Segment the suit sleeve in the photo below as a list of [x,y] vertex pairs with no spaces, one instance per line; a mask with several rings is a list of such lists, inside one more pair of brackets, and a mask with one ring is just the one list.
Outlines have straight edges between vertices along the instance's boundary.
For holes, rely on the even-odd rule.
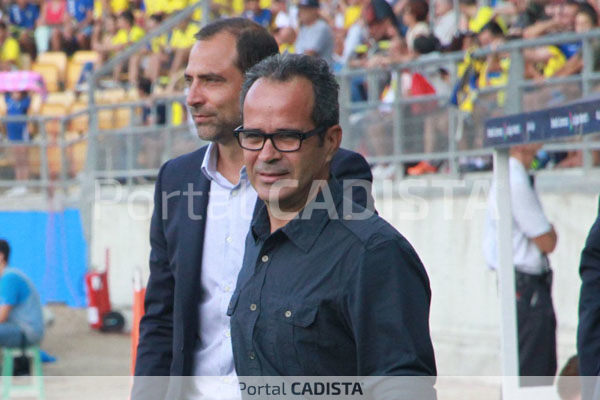
[[135,369],[135,378],[132,394],[132,399],[164,399],[164,392],[167,385],[158,384],[158,379],[142,378],[143,377],[169,376],[172,357],[173,323],[174,279],[169,263],[167,248],[167,243],[163,228],[162,179],[168,163],[163,166],[159,172],[155,189],[154,202],[154,209],[151,221],[150,232],[151,251],[149,264],[150,268],[150,275],[146,290],[145,305],[145,314],[140,323],[139,341]]
[[580,275],[582,282],[579,305],[579,319],[577,345],[580,365],[580,375],[585,376],[595,376],[600,375],[600,213],[589,233],[585,246],[582,252],[580,264]]
[[358,153],[340,148],[334,156],[331,163],[331,172],[338,180],[342,182],[345,188],[352,185],[352,200],[363,207],[370,210],[374,210],[374,201],[371,190],[372,188],[373,177],[369,165],[364,157]]

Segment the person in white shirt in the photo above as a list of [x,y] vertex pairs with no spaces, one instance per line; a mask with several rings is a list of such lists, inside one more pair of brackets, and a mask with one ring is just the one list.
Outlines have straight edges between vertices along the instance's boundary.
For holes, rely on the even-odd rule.
[[433,29],[434,34],[443,46],[448,46],[452,40],[457,31],[457,19],[453,7],[453,0],[435,0],[435,23]]
[[[511,147],[510,151],[509,170],[513,225],[512,237],[513,253],[513,260],[516,276],[517,322],[518,331],[520,376],[536,377],[522,381],[522,385],[551,385],[557,368],[556,351],[556,320],[551,295],[552,273],[547,257],[555,248],[557,241],[556,232],[546,217],[527,171],[541,145],[536,143]],[[491,187],[484,240],[484,251],[488,268],[498,269],[496,226],[498,222],[496,216],[497,205],[495,199],[497,186],[495,181]]]

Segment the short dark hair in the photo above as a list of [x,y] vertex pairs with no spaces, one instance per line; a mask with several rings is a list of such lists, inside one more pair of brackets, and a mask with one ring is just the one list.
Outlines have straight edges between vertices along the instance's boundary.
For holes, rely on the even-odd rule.
[[0,253],[3,254],[5,262],[8,263],[10,255],[10,246],[8,242],[4,239],[0,239]]
[[497,22],[492,20],[482,27],[480,31],[479,30],[479,34],[485,31],[489,31],[494,37],[502,37],[504,36],[504,32],[502,28]]
[[127,20],[130,25],[133,25],[134,23],[134,17],[133,13],[129,10],[124,10],[119,16],[119,17],[124,19]]
[[581,13],[587,15],[593,23],[593,27],[598,25],[598,14],[594,8],[588,3],[582,3],[578,5],[579,8],[577,12],[578,14]]
[[287,82],[297,77],[305,78],[312,83],[314,102],[311,117],[315,127],[331,127],[339,123],[339,105],[338,98],[339,86],[326,61],[316,57],[306,55],[285,53],[271,56],[257,64],[247,71],[240,98],[240,102],[242,109],[248,91],[258,79],[263,78],[278,82]]
[[7,30],[7,26],[5,22],[0,20],[0,30],[4,30],[5,31]]
[[410,0],[407,5],[407,10],[405,11],[413,15],[417,21],[422,22],[427,20],[429,9],[427,2],[423,0]]
[[277,43],[264,27],[246,18],[228,18],[215,21],[202,28],[194,37],[198,40],[206,40],[222,32],[228,32],[236,38],[236,45],[237,55],[236,66],[244,73],[253,66],[262,60],[274,54],[278,54],[279,50]]

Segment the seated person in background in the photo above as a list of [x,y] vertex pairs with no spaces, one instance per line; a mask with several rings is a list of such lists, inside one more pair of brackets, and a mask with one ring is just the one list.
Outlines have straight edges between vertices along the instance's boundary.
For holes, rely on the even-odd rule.
[[20,47],[17,40],[10,36],[7,25],[2,21],[0,21],[0,71],[9,71],[18,69],[18,62],[20,54]]
[[262,9],[260,6],[260,0],[245,0],[245,7],[246,9],[242,15],[244,17],[252,20],[265,28],[269,28],[271,23],[272,17],[272,13],[270,9]]
[[42,340],[44,333],[44,327],[42,309],[39,295],[31,281],[18,269],[8,267],[10,252],[10,246],[6,240],[0,239],[0,347],[19,347],[23,344],[28,345],[38,344]]
[[[10,94],[5,92],[5,99],[7,110],[8,117],[16,117],[20,116],[25,117],[30,106],[31,98],[27,92],[14,92]],[[24,181],[29,179],[28,147],[24,145],[20,146],[11,147],[14,158],[15,166],[15,179],[18,181]],[[6,121],[6,130],[9,141],[18,142],[22,143],[28,141],[29,137],[27,129],[27,123],[24,121]],[[14,195],[26,192],[24,187],[19,187],[15,194],[16,187],[12,192]]]
[[30,55],[31,59],[35,59],[36,55],[36,49],[33,34],[40,11],[40,6],[33,1],[21,0],[17,0],[10,6],[9,11],[10,22],[17,35],[18,40],[22,50],[26,53]]
[[76,34],[76,38],[80,48],[89,49],[90,43],[90,38],[92,33],[93,21],[93,14],[94,0],[68,0],[67,6],[69,15],[76,24],[75,30]]

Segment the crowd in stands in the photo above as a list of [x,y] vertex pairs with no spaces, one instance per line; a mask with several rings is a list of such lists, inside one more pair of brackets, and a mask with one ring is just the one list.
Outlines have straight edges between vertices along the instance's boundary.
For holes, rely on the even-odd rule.
[[[510,62],[508,54],[495,53],[484,59],[471,57],[473,49],[484,47],[497,47],[507,41],[522,38],[529,39],[560,32],[584,32],[598,26],[597,4],[590,0],[492,0],[486,6],[477,0],[459,0],[459,10],[454,9],[452,0],[212,0],[210,6],[211,18],[238,16],[249,18],[269,29],[277,40],[281,51],[309,54],[325,58],[333,69],[381,67],[447,52],[465,51],[465,58],[458,68],[458,81],[450,81],[449,71],[442,68],[389,75],[383,83],[380,98],[382,104],[375,115],[363,115],[359,118],[368,124],[371,155],[385,155],[391,147],[390,136],[391,103],[398,92],[407,97],[432,94],[445,95],[463,112],[476,114],[475,100],[484,105],[480,111],[488,117],[504,104],[503,92],[488,98],[478,97],[478,89],[506,84]],[[85,82],[81,75],[91,68],[97,68],[117,53],[155,29],[170,15],[202,0],[0,0],[0,72],[20,70],[38,71],[44,78],[49,91],[75,90]],[[144,49],[113,70],[112,83],[134,91],[149,80],[153,88],[160,84],[172,89],[180,78],[202,17],[200,6],[191,17],[169,32],[152,40]],[[580,73],[583,67],[582,42],[532,48],[524,52],[526,78],[537,80]],[[444,144],[439,132],[447,132],[448,120],[441,118],[424,118],[418,129],[423,132],[418,151],[432,152]],[[11,100],[9,93],[0,107],[0,115],[23,113],[23,100]],[[364,77],[352,81],[352,101],[366,100],[369,91]],[[423,161],[407,172],[416,174],[436,171],[437,167]],[[566,166],[579,166],[582,157],[576,151],[559,162]],[[543,94],[536,93],[532,101],[550,104],[556,95],[554,90]],[[413,115],[430,111],[430,103],[410,108]],[[53,62],[58,71],[49,71],[45,66]],[[433,108],[447,105],[436,103]]]

